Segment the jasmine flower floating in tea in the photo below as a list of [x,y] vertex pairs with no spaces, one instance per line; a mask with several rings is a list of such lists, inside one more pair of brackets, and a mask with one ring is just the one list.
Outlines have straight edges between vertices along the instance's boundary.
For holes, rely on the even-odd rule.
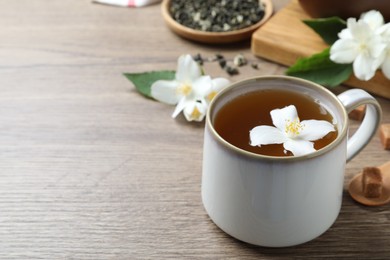
[[272,144],[283,144],[284,149],[293,153],[294,156],[299,156],[308,154],[315,151],[314,145],[313,141],[320,139],[327,135],[330,132],[335,131],[335,127],[330,122],[323,120],[308,120],[300,121],[295,105],[290,105],[281,109],[275,109],[270,112],[273,123],[275,127],[266,125],[257,126],[250,131],[250,144],[253,146],[258,146]]

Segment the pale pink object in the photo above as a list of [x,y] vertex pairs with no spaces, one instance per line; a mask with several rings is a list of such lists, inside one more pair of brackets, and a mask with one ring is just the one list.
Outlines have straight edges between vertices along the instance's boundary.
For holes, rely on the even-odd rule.
[[98,3],[112,5],[127,7],[140,7],[149,5],[157,3],[161,1],[162,0],[93,0],[93,2]]

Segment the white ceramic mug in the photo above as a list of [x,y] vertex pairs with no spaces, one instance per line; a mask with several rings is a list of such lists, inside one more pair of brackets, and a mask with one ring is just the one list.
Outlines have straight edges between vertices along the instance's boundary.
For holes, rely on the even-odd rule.
[[[346,162],[354,157],[370,140],[375,133],[380,122],[381,110],[377,101],[365,91],[358,89],[351,89],[337,96],[321,86],[311,82],[296,78],[284,76],[267,76],[250,79],[235,83],[217,95],[209,106],[205,130],[204,140],[202,186],[202,200],[207,213],[217,226],[235,238],[256,245],[271,247],[293,246],[312,240],[327,230],[336,219],[341,209],[345,166]],[[331,144],[306,156],[280,157],[259,155],[238,148],[225,141],[216,131],[213,126],[214,118],[222,106],[239,95],[255,90],[276,88],[292,90],[307,94],[317,99],[333,116],[337,122],[338,136]],[[365,117],[356,133],[348,140],[348,113],[362,104],[367,104]]]

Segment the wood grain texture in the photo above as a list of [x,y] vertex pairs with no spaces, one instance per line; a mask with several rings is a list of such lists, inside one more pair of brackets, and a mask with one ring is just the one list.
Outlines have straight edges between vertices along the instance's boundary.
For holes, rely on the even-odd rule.
[[[355,203],[345,191],[340,216],[327,233],[308,243],[297,247],[277,249],[257,247],[240,242],[223,233],[211,222],[203,208],[200,196],[203,132],[203,124],[187,124],[183,118],[170,119],[173,107],[149,100],[138,94],[122,73],[166,69],[175,69],[177,57],[184,53],[201,53],[207,57],[220,52],[230,60],[238,53],[244,53],[248,59],[259,63],[259,70],[254,70],[248,66],[240,69],[240,75],[230,78],[234,81],[257,75],[282,74],[286,68],[252,56],[249,42],[223,46],[212,46],[197,44],[183,39],[172,33],[163,22],[158,5],[137,9],[122,8],[93,4],[89,1],[71,0],[24,0],[12,1],[0,0],[0,206],[0,259],[243,259],[360,258],[383,259],[390,257],[390,205],[377,208],[368,208]],[[347,165],[345,184],[365,166],[382,164],[390,159],[390,152],[383,150],[377,135],[365,150]],[[214,63],[206,63],[205,71],[215,77],[227,75]],[[383,122],[390,123],[390,101],[378,97],[384,111]],[[274,0],[275,6],[281,8],[287,1]],[[336,88],[334,93],[340,93],[345,88]],[[352,130],[359,122],[352,121]]]
[[[297,0],[291,0],[291,2],[277,14],[267,23],[256,31],[252,37],[252,51],[255,55],[284,65],[291,66],[300,58],[308,57],[314,54],[322,52],[325,48],[329,47],[314,31],[303,23],[302,20],[312,19],[309,15],[304,12]],[[353,75],[344,83],[348,86],[361,88],[370,92],[381,96],[390,99],[390,80],[386,78],[382,72],[378,71],[374,77],[368,81],[363,81],[359,80]]]

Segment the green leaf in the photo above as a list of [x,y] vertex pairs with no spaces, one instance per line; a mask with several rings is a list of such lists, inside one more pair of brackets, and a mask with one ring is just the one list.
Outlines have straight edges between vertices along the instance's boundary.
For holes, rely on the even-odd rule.
[[333,87],[339,85],[348,79],[351,75],[353,71],[352,64],[337,64],[330,60],[330,48],[326,48],[323,52],[319,53],[307,58],[300,59],[292,66],[286,71],[287,75],[298,77],[312,81],[325,86]]
[[321,36],[324,41],[330,45],[332,45],[339,37],[338,38],[338,33],[345,28],[346,28],[346,22],[340,18],[338,17],[331,17],[329,18],[322,18],[310,20],[304,20],[303,22],[311,28],[318,34]]
[[150,71],[152,72],[136,73],[124,73],[123,75],[133,83],[135,87],[140,93],[149,98],[152,98],[151,93],[151,87],[154,82],[158,80],[173,80],[175,77],[175,71]]

